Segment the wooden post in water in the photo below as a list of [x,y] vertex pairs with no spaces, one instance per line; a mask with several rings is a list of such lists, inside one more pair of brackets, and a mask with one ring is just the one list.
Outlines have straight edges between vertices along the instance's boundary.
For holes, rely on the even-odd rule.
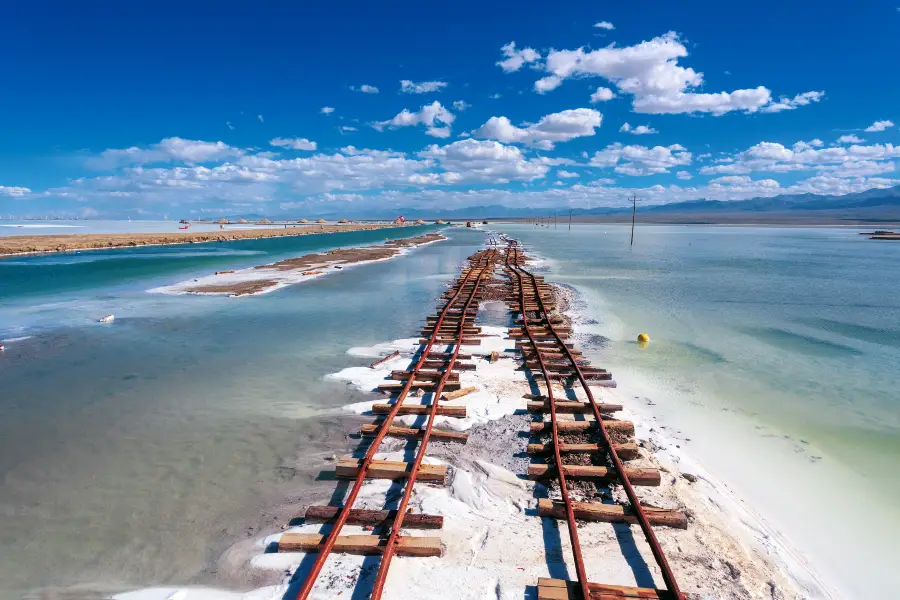
[[631,246],[633,246],[636,211],[636,194],[633,194],[633,217],[632,221],[631,240]]
[[570,207],[569,215],[569,219],[568,230],[571,231],[572,214],[572,210]]

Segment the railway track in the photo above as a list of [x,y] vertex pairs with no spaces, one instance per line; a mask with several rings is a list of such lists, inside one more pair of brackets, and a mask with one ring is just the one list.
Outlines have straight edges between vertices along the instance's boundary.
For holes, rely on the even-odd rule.
[[[684,598],[652,527],[651,520],[663,526],[686,527],[686,518],[677,511],[643,508],[634,489],[634,485],[659,485],[661,475],[656,470],[625,467],[624,461],[638,456],[637,446],[614,439],[612,433],[633,434],[631,423],[612,420],[610,415],[622,406],[597,403],[587,380],[609,380],[612,376],[603,369],[588,367],[580,352],[566,341],[571,332],[560,317],[553,314],[554,301],[551,289],[542,279],[524,268],[525,255],[513,240],[505,251],[504,266],[513,288],[507,302],[518,318],[509,335],[515,340],[526,369],[543,381],[547,393],[529,402],[529,411],[550,415],[549,423],[542,420],[532,424],[531,434],[551,433],[550,444],[530,444],[528,450],[531,454],[552,454],[551,463],[530,465],[529,478],[541,480],[557,479],[562,502],[541,499],[538,509],[541,517],[562,519],[566,522],[575,563],[577,582],[541,578],[538,583],[538,600],[653,598],[672,600]],[[588,581],[578,533],[578,520],[635,522],[639,525],[660,568],[666,589],[639,588],[596,584]],[[574,480],[614,481],[623,487],[630,506],[574,501],[570,488]],[[566,463],[564,457],[575,453],[604,458],[607,465],[587,466]],[[595,432],[596,443],[567,443],[563,438],[566,432]],[[593,420],[560,422],[560,413],[579,413],[592,416]],[[556,386],[564,398],[575,397],[573,386],[579,385],[587,401],[557,400]]]
[[[513,240],[503,252],[499,248],[506,240],[491,238],[487,249],[478,252],[443,295],[438,313],[427,318],[419,340],[421,345],[407,369],[391,371],[390,380],[377,388],[391,395],[389,402],[373,404],[372,413],[383,418],[361,427],[361,436],[368,441],[363,458],[342,458],[335,464],[335,477],[353,482],[341,506],[309,506],[304,521],[332,524],[328,535],[285,532],[278,541],[278,552],[305,552],[316,557],[300,582],[299,573],[284,600],[307,600],[329,558],[334,553],[381,555],[369,597],[380,600],[394,555],[427,557],[442,555],[440,537],[400,534],[404,530],[441,530],[444,516],[409,512],[409,504],[417,481],[444,485],[447,467],[423,462],[431,439],[465,443],[468,434],[434,427],[435,416],[466,417],[466,407],[441,403],[460,388],[459,371],[475,368],[470,355],[460,352],[463,345],[480,345],[481,328],[474,323],[480,301],[503,296],[516,319],[508,334],[527,372],[547,389],[545,394],[527,394],[529,412],[550,417],[532,422],[531,434],[546,441],[528,444],[528,453],[536,457],[549,457],[549,461],[530,464],[528,478],[558,483],[559,499],[539,499],[538,516],[566,521],[575,563],[576,581],[542,578],[537,581],[538,600],[621,600],[639,598],[678,600],[684,598],[651,526],[687,527],[687,517],[678,511],[642,506],[633,486],[660,485],[659,471],[625,466],[624,462],[640,457],[632,423],[611,418],[622,406],[596,402],[589,383],[600,386],[610,381],[611,373],[591,365],[568,339],[572,331],[556,312],[551,287],[525,268],[525,254]],[[578,534],[579,521],[623,522],[640,525],[661,571],[665,589],[612,586],[589,582]],[[400,483],[403,492],[395,510],[375,510],[353,507],[367,479],[389,479]],[[621,484],[628,499],[628,505],[580,501],[570,488],[581,480]],[[386,436],[416,441],[415,458],[410,462],[375,460]],[[428,417],[422,428],[395,424],[398,415],[415,415]],[[363,526],[371,534],[342,535],[344,525]],[[567,462],[567,457],[591,456],[590,465]],[[498,266],[508,276],[505,284],[494,280]],[[415,402],[405,402],[411,394],[422,394]],[[572,420],[574,414],[594,420]],[[577,400],[576,386],[586,400]],[[397,357],[396,353],[372,365]]]
[[[469,257],[469,265],[456,282],[443,296],[444,304],[437,315],[427,320],[418,357],[409,370],[391,373],[398,382],[380,386],[381,390],[397,394],[388,405],[373,405],[373,413],[385,415],[380,422],[362,429],[362,436],[373,437],[363,459],[342,459],[336,466],[335,473],[338,478],[353,479],[353,485],[342,506],[312,506],[307,509],[306,520],[334,523],[328,535],[285,533],[278,544],[278,551],[318,552],[316,558],[293,599],[304,600],[309,597],[320,573],[332,552],[382,555],[370,598],[374,600],[381,598],[392,558],[397,554],[417,556],[438,556],[442,553],[440,537],[401,536],[401,529],[433,529],[442,527],[443,517],[435,515],[407,514],[408,504],[417,481],[444,483],[447,467],[422,463],[431,438],[465,442],[467,435],[433,428],[435,415],[464,416],[456,407],[443,407],[439,401],[444,391],[459,389],[458,362],[472,357],[460,353],[462,344],[480,344],[474,321],[485,281],[493,277],[500,254],[497,249],[487,249]],[[366,479],[405,480],[404,492],[397,509],[376,511],[352,508]],[[413,463],[374,460],[375,455],[386,436],[418,439],[418,446]],[[428,414],[425,428],[395,427],[393,421],[398,414]],[[341,536],[342,529],[347,523],[381,528],[381,533]],[[430,393],[429,404],[403,404],[413,389]]]

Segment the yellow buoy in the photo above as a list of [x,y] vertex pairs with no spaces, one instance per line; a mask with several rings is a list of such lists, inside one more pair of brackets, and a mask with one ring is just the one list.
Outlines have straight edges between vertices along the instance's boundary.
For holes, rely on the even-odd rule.
[[649,335],[645,333],[640,333],[637,338],[637,342],[641,347],[645,347],[649,344],[651,340]]

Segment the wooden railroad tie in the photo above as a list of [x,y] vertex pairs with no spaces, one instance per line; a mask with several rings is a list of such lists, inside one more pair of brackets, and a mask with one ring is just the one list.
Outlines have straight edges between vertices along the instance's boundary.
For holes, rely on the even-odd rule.
[[370,368],[374,369],[382,364],[400,356],[400,351],[395,351],[390,354],[370,364]]
[[[529,322],[529,328],[533,331],[550,331],[546,324],[540,323],[533,323]],[[554,326],[553,330],[559,333],[571,333],[572,328],[567,326]],[[524,327],[513,327],[508,330],[513,333],[524,333]]]
[[[378,385],[378,391],[389,393],[398,392],[403,389],[406,383],[396,382],[391,382]],[[411,388],[413,390],[422,390],[427,392],[436,390],[438,383],[429,381],[413,381]],[[461,387],[459,381],[447,381],[444,386],[444,391],[453,391],[457,390]]]
[[[527,339],[523,341],[517,340],[515,343],[516,348],[526,348],[530,351],[534,351],[534,346],[536,346],[538,351],[543,352],[547,350],[560,352],[560,346],[558,342],[554,341],[537,341],[533,344]],[[579,350],[574,349],[574,344],[570,343],[565,343],[565,346],[570,349],[572,356],[577,356],[583,353]]]
[[[634,525],[638,522],[631,507],[613,504],[605,504],[597,502],[572,502],[576,519],[587,521],[612,522],[610,523],[626,522]],[[687,529],[688,525],[687,517],[683,512],[676,510],[669,510],[652,507],[642,507],[651,525],[660,525],[680,529]],[[566,519],[566,508],[563,502],[542,498],[538,502],[539,515],[543,517],[550,517],[560,519]]]
[[418,381],[437,381],[446,376],[447,381],[458,381],[460,376],[459,373],[451,372],[448,374],[444,372],[438,371],[419,370],[418,372],[414,373],[410,371],[400,370],[393,370],[389,378],[396,380],[405,380],[413,377]]
[[[588,583],[591,596],[590,600],[685,600],[686,596],[682,594],[678,599],[671,593],[666,590]],[[578,583],[559,579],[539,578],[537,600],[583,600],[582,592]]]
[[[555,340],[557,336],[561,339],[569,339],[569,334],[565,332],[559,332],[555,334],[550,332],[532,331],[531,339],[539,340]],[[521,333],[509,332],[507,338],[519,340],[517,339],[523,338],[530,339],[525,333]]]
[[[596,480],[613,481],[619,478],[615,469],[601,466],[563,465],[565,475],[567,479],[580,480]],[[661,482],[661,476],[659,470],[648,468],[626,467],[625,472],[632,485],[641,486],[659,486]],[[530,464],[528,471],[528,478],[534,480],[541,480],[551,478],[557,478],[557,470],[554,465],[544,464]]]
[[453,391],[447,392],[442,394],[441,400],[454,400],[458,398],[462,397],[471,393],[479,391],[477,387],[473,386],[463,388]]
[[[389,479],[394,480],[407,478],[412,467],[412,463],[394,461],[372,460],[366,472],[366,477],[373,479]],[[421,463],[417,477],[417,481],[445,483],[447,467],[443,465],[437,465]],[[335,471],[337,478],[356,478],[363,460],[350,457],[343,457],[336,464]]]
[[[564,380],[576,378],[578,374],[573,370],[568,371],[562,371],[550,372],[549,375],[550,379],[555,380]],[[609,373],[587,372],[583,372],[582,375],[587,380],[608,381],[612,380],[612,375]],[[529,370],[533,378],[544,378],[543,371]]]
[[[548,368],[563,369],[572,370],[572,363],[565,354],[560,353],[562,358],[551,358],[542,352],[539,357],[543,360],[543,364]],[[605,368],[587,366],[588,360],[575,358],[575,362],[579,367],[582,372],[598,372],[603,373],[608,372]],[[538,355],[530,352],[528,356],[523,356],[523,364],[528,367],[540,368],[541,363],[538,359]]]
[[[555,360],[544,357],[543,367],[549,372],[575,372],[575,368],[572,366],[571,362],[565,359],[559,360]],[[607,369],[580,364],[581,361],[576,360],[576,364],[583,375],[594,374],[608,374]],[[522,368],[536,372],[541,372],[543,368],[539,360],[526,360],[520,362]]]
[[[341,553],[369,555],[382,553],[388,539],[377,535],[347,535],[337,537],[332,551]],[[439,557],[442,553],[440,537],[422,537],[402,536],[397,538],[398,544],[395,552],[399,555],[426,557]],[[278,543],[278,552],[301,551],[305,552],[318,551],[327,537],[319,534],[283,533]]]
[[[459,324],[443,324],[437,330],[440,337],[450,336],[457,336],[459,332]],[[462,332],[465,337],[475,336],[483,331],[480,327],[465,325],[463,328]],[[435,331],[434,327],[426,326],[421,331],[421,335],[426,336],[430,336]]]
[[[433,359],[448,360],[453,357],[453,353],[439,352],[429,352],[428,355],[429,359]],[[469,360],[472,358],[472,354],[459,353],[457,356],[457,360]]]
[[[550,316],[550,323],[555,324],[560,324],[565,322],[562,317],[554,316]],[[537,319],[529,319],[529,324],[533,325],[537,323],[540,324],[544,324],[545,319],[541,318]],[[524,325],[524,321],[520,318],[514,319],[514,324],[519,325]]]
[[[597,429],[597,424],[595,420],[585,421],[577,421],[559,420],[557,424],[558,431],[561,433],[582,432]],[[619,420],[611,420],[604,419],[603,424],[607,431],[621,433],[627,435],[634,435],[634,426],[632,422]],[[530,432],[533,434],[551,431],[551,421],[543,421],[541,422],[532,422],[530,426]]]
[[[422,368],[445,368],[448,364],[448,360],[425,360],[422,364]],[[476,370],[477,365],[469,363],[462,363],[458,361],[454,363],[453,370]]]
[[[537,353],[530,347],[517,348],[521,353],[521,358],[527,361],[536,361],[538,354],[546,360],[568,360],[568,356],[558,347],[551,349],[541,349]],[[581,358],[581,353],[572,350],[572,354],[579,366],[590,364],[590,359]]]
[[[462,314],[451,314],[445,315],[442,321],[442,324],[459,324],[459,321],[474,322],[477,316],[477,312],[469,312],[464,315]],[[434,326],[440,318],[439,316],[430,316],[426,318],[426,326]]]
[[[481,338],[464,338],[460,341],[457,337],[439,337],[433,342],[437,345],[454,345],[458,344],[465,345],[481,345]],[[420,338],[418,341],[419,344],[426,344],[431,340],[428,338]]]
[[[553,400],[557,413],[592,413],[591,402]],[[542,400],[530,401],[526,404],[529,412],[550,413],[550,402],[547,398]],[[618,404],[598,403],[596,405],[600,413],[613,413],[622,410],[622,405]]]
[[[429,414],[433,405],[427,404],[404,404],[399,407],[397,414],[402,415],[425,415]],[[458,417],[462,418],[466,417],[466,406],[462,405],[439,405],[437,409],[437,415],[446,416]],[[388,414],[394,406],[390,404],[374,404],[372,407],[372,412],[379,415]]]
[[[560,443],[560,453],[591,453],[605,451],[605,447],[595,443],[576,443],[572,444],[564,443]],[[640,457],[639,448],[636,443],[613,443],[613,448],[621,460],[633,460]],[[546,444],[535,443],[527,445],[527,453],[534,455],[542,455],[551,453],[553,450],[553,442]]]

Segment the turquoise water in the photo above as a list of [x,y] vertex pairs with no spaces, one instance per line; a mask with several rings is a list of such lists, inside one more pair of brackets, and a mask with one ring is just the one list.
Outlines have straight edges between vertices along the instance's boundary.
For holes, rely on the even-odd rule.
[[[497,228],[518,238],[543,259],[548,279],[573,286],[580,292],[581,329],[598,363],[611,368],[621,387],[660,418],[688,450],[757,509],[849,597],[870,599],[889,578],[895,539],[900,538],[900,480],[895,475],[900,464],[900,244],[875,243],[849,229],[758,228],[699,226],[639,226],[634,247],[629,247],[629,226],[593,224],[554,229],[499,224]],[[634,341],[639,332],[648,332],[654,341],[643,350]]]
[[[0,368],[0,598],[19,598],[28,590],[52,588],[107,591],[169,583],[224,583],[216,559],[237,540],[258,540],[260,528],[274,531],[290,517],[290,505],[331,489],[331,482],[316,482],[321,457],[344,453],[351,444],[343,438],[359,421],[331,410],[361,397],[325,374],[370,361],[346,355],[346,349],[414,335],[457,268],[484,240],[483,234],[454,228],[449,241],[423,247],[391,261],[362,266],[267,294],[239,299],[148,294],[147,289],[228,268],[240,268],[339,246],[376,242],[402,233],[374,232],[90,252],[0,260],[0,339],[31,337],[6,344]],[[900,341],[899,244],[876,244],[844,229],[689,227],[639,227],[635,248],[629,248],[627,226],[577,224],[572,231],[498,224],[546,260],[541,266],[549,280],[572,285],[579,293],[579,341],[634,400],[658,418],[687,451],[749,503],[849,598],[874,598],[890,583],[900,522],[896,472],[900,459]],[[654,339],[645,350],[632,341],[643,330]],[[96,318],[111,312],[118,318],[110,325],[96,324]]]
[[[148,296],[142,292],[152,287],[174,283],[198,275],[209,275],[217,270],[245,268],[333,248],[372,244],[435,230],[433,225],[413,228],[394,229],[209,243],[91,251],[33,256],[0,258],[0,339],[33,328],[56,327],[62,322],[84,324],[84,319],[95,319],[108,313],[127,312],[138,306],[162,303],[164,312],[171,304],[171,300]],[[189,302],[193,307],[203,302]]]
[[[118,250],[0,260],[0,338],[33,336],[6,344],[0,366],[0,598],[19,598],[29,589],[118,590],[164,583],[221,582],[215,566],[220,553],[237,541],[257,539],[259,528],[275,531],[292,516],[290,506],[333,485],[315,481],[323,458],[348,449],[344,434],[358,427],[358,421],[333,410],[360,397],[343,383],[324,379],[326,374],[371,361],[346,355],[347,348],[414,335],[460,264],[483,242],[483,234],[454,230],[451,240],[421,247],[393,260],[356,267],[260,296],[233,298],[147,294],[146,289],[219,269],[254,265],[343,245],[367,243],[402,234],[382,231],[197,245]],[[103,326],[94,319],[109,312],[116,314],[116,322]]]
[[[177,233],[181,224],[177,221],[145,220],[124,221],[120,220],[12,220],[0,219],[0,236],[61,235],[94,233],[99,234],[130,233]],[[192,223],[189,230],[193,232],[219,231],[223,229],[218,223]],[[254,223],[235,224],[224,225],[224,230],[249,229],[260,227]],[[292,226],[314,226],[293,223]],[[269,227],[280,227],[284,225],[270,224]]]

